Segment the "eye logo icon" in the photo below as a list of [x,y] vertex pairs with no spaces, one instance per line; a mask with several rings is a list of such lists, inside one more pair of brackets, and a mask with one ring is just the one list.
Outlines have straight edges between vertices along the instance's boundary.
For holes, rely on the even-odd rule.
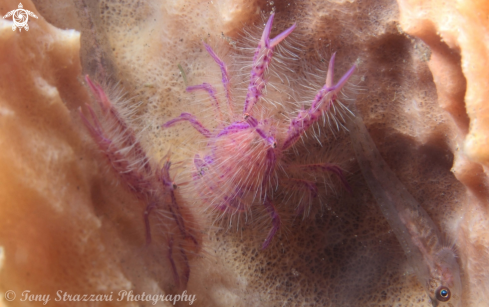
[[38,17],[32,12],[28,10],[23,9],[23,5],[19,2],[18,9],[10,11],[4,16],[3,17],[4,19],[8,17],[13,16],[13,21],[12,30],[14,31],[18,28],[20,33],[23,27],[27,32],[29,29],[28,22],[28,18],[29,16],[33,17],[37,19]]

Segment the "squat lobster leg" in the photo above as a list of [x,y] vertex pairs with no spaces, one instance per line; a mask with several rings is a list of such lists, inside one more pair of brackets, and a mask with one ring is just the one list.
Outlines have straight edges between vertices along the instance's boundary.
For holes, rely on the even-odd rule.
[[146,209],[144,212],[145,231],[146,235],[146,245],[152,244],[151,243],[151,239],[152,241],[151,235],[151,231],[149,219],[149,216],[151,212],[156,206],[156,204],[152,203],[150,203],[146,208]]
[[313,199],[317,197],[318,193],[317,185],[313,182],[306,180],[290,178],[287,178],[286,181],[291,181],[289,182],[295,183],[290,187],[292,188],[306,190],[306,192],[305,200],[303,195],[298,203],[297,208],[295,214],[298,215],[302,214],[308,207],[308,205],[310,206]]
[[164,165],[159,174],[159,179],[162,185],[166,187],[170,194],[170,202],[169,209],[181,233],[185,238],[189,238],[196,246],[198,243],[195,237],[187,231],[184,220],[182,216],[181,212],[176,200],[175,194],[175,190],[177,187],[171,179],[169,172],[171,166],[171,162],[169,160],[169,153],[167,156],[167,160]]
[[343,171],[339,166],[333,164],[327,163],[323,163],[319,164],[315,164],[299,165],[298,168],[309,171],[315,171],[330,172],[337,176],[338,179],[340,180],[344,187],[348,192],[352,192],[351,188],[348,183],[344,176]]
[[269,245],[276,233],[280,228],[281,224],[281,220],[277,210],[276,209],[272,202],[267,198],[264,203],[264,205],[270,215],[272,219],[272,227],[269,232],[265,240],[262,245],[261,249],[266,249]]
[[222,81],[225,91],[227,102],[227,103],[229,110],[230,119],[232,120],[233,110],[233,109],[230,91],[230,80],[228,70],[226,65],[217,55],[212,49],[210,46],[205,43],[203,43],[205,48],[214,60],[220,67],[222,75]]
[[207,83],[202,83],[201,85],[197,85],[188,87],[186,89],[187,92],[192,92],[198,90],[202,90],[207,91],[209,95],[212,99],[214,101],[214,105],[219,115],[219,118],[222,122],[222,114],[220,108],[218,99],[216,96],[216,91],[213,86]]
[[177,123],[181,121],[187,121],[200,133],[207,138],[209,138],[212,136],[209,130],[204,127],[197,119],[195,116],[189,113],[180,113],[182,114],[178,117],[173,119],[167,122],[162,125],[161,124],[162,128],[166,128],[171,127]]

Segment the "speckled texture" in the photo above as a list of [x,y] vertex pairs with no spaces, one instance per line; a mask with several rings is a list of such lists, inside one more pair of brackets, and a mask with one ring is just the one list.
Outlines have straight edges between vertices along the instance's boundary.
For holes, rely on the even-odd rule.
[[[342,74],[355,62],[359,67],[347,93],[355,101],[379,149],[389,165],[459,251],[465,306],[487,306],[488,232],[484,222],[487,212],[487,180],[483,167],[472,160],[485,164],[484,155],[477,155],[465,141],[467,133],[485,135],[483,113],[467,104],[478,95],[476,83],[486,79],[470,74],[477,65],[467,56],[477,49],[482,57],[486,52],[446,32],[446,24],[439,23],[435,0],[429,6],[410,1],[302,1],[222,1],[114,1],[88,2],[78,1],[72,6],[36,0],[37,10],[27,1],[24,8],[37,12],[58,28],[75,28],[82,32],[80,63],[77,54],[80,47],[75,33],[57,30],[42,19],[30,21],[30,32],[11,32],[10,24],[3,20],[1,31],[0,134],[2,145],[0,181],[1,216],[0,239],[4,257],[0,278],[0,289],[54,294],[59,288],[74,293],[103,293],[125,289],[153,293],[180,293],[172,284],[163,244],[144,247],[143,205],[121,185],[80,124],[76,108],[91,101],[82,81],[82,71],[117,85],[134,100],[120,102],[120,109],[137,104],[136,113],[125,115],[156,162],[172,148],[172,161],[179,161],[177,182],[185,183],[185,169],[191,166],[190,158],[203,147],[201,137],[185,124],[162,132],[158,125],[190,109],[209,126],[215,125],[214,114],[205,96],[188,94],[177,64],[183,66],[189,85],[210,82],[220,89],[220,71],[201,45],[203,38],[232,66],[232,75],[243,74],[241,56],[248,52],[236,47],[253,47],[265,14],[277,12],[272,36],[297,21],[297,29],[289,40],[301,60],[293,61],[284,52],[280,59],[290,62],[296,74],[286,74],[292,85],[278,85],[282,92],[269,89],[266,99],[283,101],[282,110],[297,110],[294,101],[311,101],[315,92],[298,85],[318,82],[310,74],[323,74],[332,51],[337,53],[336,76]],[[181,205],[192,210],[204,237],[201,250],[192,257],[188,292],[197,295],[197,306],[430,306],[428,298],[407,265],[403,252],[368,190],[354,160],[347,133],[324,136],[330,129],[322,130],[323,149],[313,137],[297,148],[303,158],[329,157],[346,168],[353,193],[323,186],[315,204],[317,209],[303,221],[290,214],[268,250],[260,250],[261,241],[270,221],[260,217],[237,230],[212,226],[213,216],[203,213],[189,185],[183,186],[178,197]],[[446,16],[471,16],[471,10],[461,2],[445,7]],[[0,2],[2,15],[18,5],[13,1]],[[474,29],[485,30],[482,20]],[[453,25],[462,24],[461,20],[452,19]],[[284,213],[290,204],[282,203]],[[26,306],[17,300],[13,306]]]

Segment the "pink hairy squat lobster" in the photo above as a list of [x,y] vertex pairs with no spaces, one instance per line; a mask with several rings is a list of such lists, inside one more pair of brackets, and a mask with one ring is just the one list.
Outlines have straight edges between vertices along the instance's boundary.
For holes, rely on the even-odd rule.
[[97,100],[101,113],[101,120],[90,105],[86,105],[91,121],[79,110],[82,121],[92,137],[109,161],[112,168],[119,176],[123,184],[146,206],[143,217],[145,227],[146,245],[150,244],[152,239],[149,215],[157,209],[160,215],[166,217],[165,221],[158,224],[165,229],[157,233],[164,235],[168,248],[167,255],[176,285],[186,287],[189,277],[190,269],[187,251],[198,250],[200,245],[194,230],[189,225],[189,215],[177,203],[175,192],[177,187],[170,176],[170,169],[171,163],[167,154],[163,167],[156,166],[146,154],[132,129],[127,125],[101,86],[93,82],[87,75],[86,80],[92,93]]
[[[266,73],[272,60],[275,47],[295,30],[295,24],[271,40],[270,36],[274,15],[272,13],[266,25],[253,57],[250,79],[242,115],[235,116],[233,103],[230,93],[230,79],[227,66],[205,42],[204,47],[220,68],[231,121],[219,125],[214,131],[209,131],[193,114],[185,113],[163,124],[162,128],[169,128],[182,121],[186,121],[208,140],[204,155],[196,154],[193,159],[194,169],[192,175],[195,188],[200,201],[210,207],[230,216],[249,210],[251,206],[261,205],[265,208],[272,220],[272,227],[262,245],[263,249],[267,248],[281,225],[281,218],[273,200],[279,186],[292,186],[302,189],[307,196],[298,201],[297,214],[304,212],[307,201],[317,196],[317,188],[314,182],[289,176],[293,169],[309,172],[329,172],[336,175],[348,190],[348,185],[343,175],[341,168],[334,164],[326,163],[299,165],[291,165],[283,156],[306,133],[308,129],[330,111],[336,108],[346,108],[337,101],[337,96],[352,75],[355,69],[355,64],[343,75],[339,82],[333,84],[333,77],[335,54],[331,58],[324,86],[318,91],[309,108],[300,110],[295,118],[291,119],[288,127],[273,118],[259,118],[256,110],[267,83]],[[206,82],[200,85],[188,87],[187,91],[203,90],[208,92],[220,119],[222,116],[214,87]]]

